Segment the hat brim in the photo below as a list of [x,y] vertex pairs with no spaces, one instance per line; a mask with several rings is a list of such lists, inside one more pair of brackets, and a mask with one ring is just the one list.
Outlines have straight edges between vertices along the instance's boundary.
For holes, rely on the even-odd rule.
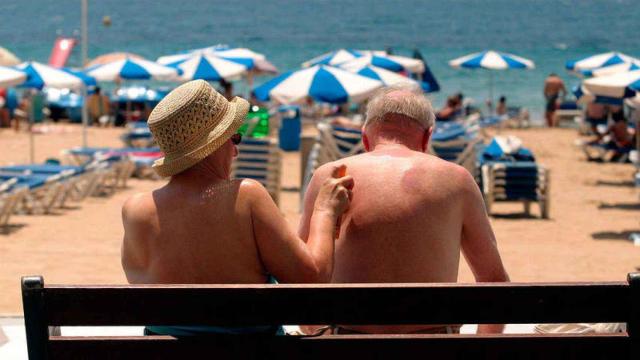
[[250,105],[244,98],[236,97],[229,102],[229,109],[221,121],[195,148],[191,149],[187,152],[172,156],[170,158],[166,156],[156,160],[152,167],[159,176],[168,177],[175,175],[191,167],[214,152],[228,140],[232,135],[236,133],[243,123],[249,110]]

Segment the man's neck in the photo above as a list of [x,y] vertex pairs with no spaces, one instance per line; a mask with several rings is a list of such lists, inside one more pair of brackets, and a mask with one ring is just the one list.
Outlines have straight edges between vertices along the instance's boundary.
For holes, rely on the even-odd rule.
[[373,151],[397,150],[404,150],[419,151],[419,149],[415,147],[407,145],[407,144],[395,141],[388,140],[390,141],[384,140],[386,141],[380,141],[374,145]]

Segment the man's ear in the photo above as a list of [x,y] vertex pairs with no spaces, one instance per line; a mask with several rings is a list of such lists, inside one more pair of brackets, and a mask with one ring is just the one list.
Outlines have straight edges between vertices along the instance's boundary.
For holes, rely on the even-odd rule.
[[424,131],[422,141],[422,151],[426,153],[428,148],[428,144],[432,135],[433,129],[433,127],[429,127],[428,129]]
[[370,143],[367,135],[363,127],[362,132],[362,139],[364,147],[366,152],[368,152],[371,150],[370,147]]

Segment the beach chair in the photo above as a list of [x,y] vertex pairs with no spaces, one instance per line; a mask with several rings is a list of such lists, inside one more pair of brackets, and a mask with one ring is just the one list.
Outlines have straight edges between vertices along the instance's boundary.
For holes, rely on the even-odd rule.
[[429,146],[430,153],[440,158],[457,164],[466,168],[469,172],[473,174],[476,167],[477,151],[482,144],[482,140],[477,134],[477,128],[463,125],[463,124],[451,122],[439,123],[435,126]]
[[536,163],[532,153],[527,149],[518,146],[508,151],[504,150],[507,145],[497,136],[483,151],[479,157],[480,172],[478,179],[488,213],[491,214],[494,202],[523,202],[525,215],[530,215],[530,204],[535,201],[539,206],[541,218],[548,220],[550,208],[550,171],[544,167]]
[[15,211],[22,212],[30,214],[48,214],[60,198],[63,188],[61,181],[61,175],[49,175],[33,174],[27,175],[8,172],[0,172],[0,181],[14,179],[18,180],[11,186],[11,190],[16,191],[22,187],[28,190],[17,205]]
[[280,191],[281,163],[281,151],[276,140],[264,138],[258,139],[244,137],[238,147],[239,152],[232,165],[231,178],[246,178],[255,180],[261,183],[267,190],[277,205],[279,203]]
[[15,211],[15,209],[28,190],[24,188],[13,189],[11,188],[17,183],[18,179],[14,178],[0,181],[0,226],[5,230],[10,218]]

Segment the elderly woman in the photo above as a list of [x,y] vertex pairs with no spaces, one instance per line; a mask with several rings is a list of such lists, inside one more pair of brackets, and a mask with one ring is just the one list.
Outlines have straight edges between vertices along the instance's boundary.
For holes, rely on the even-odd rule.
[[[296,235],[262,185],[252,180],[230,180],[230,168],[241,138],[236,132],[243,122],[249,106],[246,100],[236,97],[229,102],[205,81],[198,80],[187,83],[177,88],[158,104],[149,117],[149,127],[165,156],[154,163],[154,169],[160,176],[171,177],[166,185],[149,193],[134,195],[124,204],[122,214],[125,232],[122,250],[122,264],[129,282],[146,284],[199,283],[221,284],[230,283],[268,283],[273,276],[282,283],[329,282],[333,269],[334,234],[337,222],[348,206],[353,181],[349,176],[338,177],[344,168],[334,167],[331,178],[323,183],[314,206],[309,237],[306,243]],[[259,332],[276,330],[263,328],[147,327],[148,334],[191,335],[206,332]]]

